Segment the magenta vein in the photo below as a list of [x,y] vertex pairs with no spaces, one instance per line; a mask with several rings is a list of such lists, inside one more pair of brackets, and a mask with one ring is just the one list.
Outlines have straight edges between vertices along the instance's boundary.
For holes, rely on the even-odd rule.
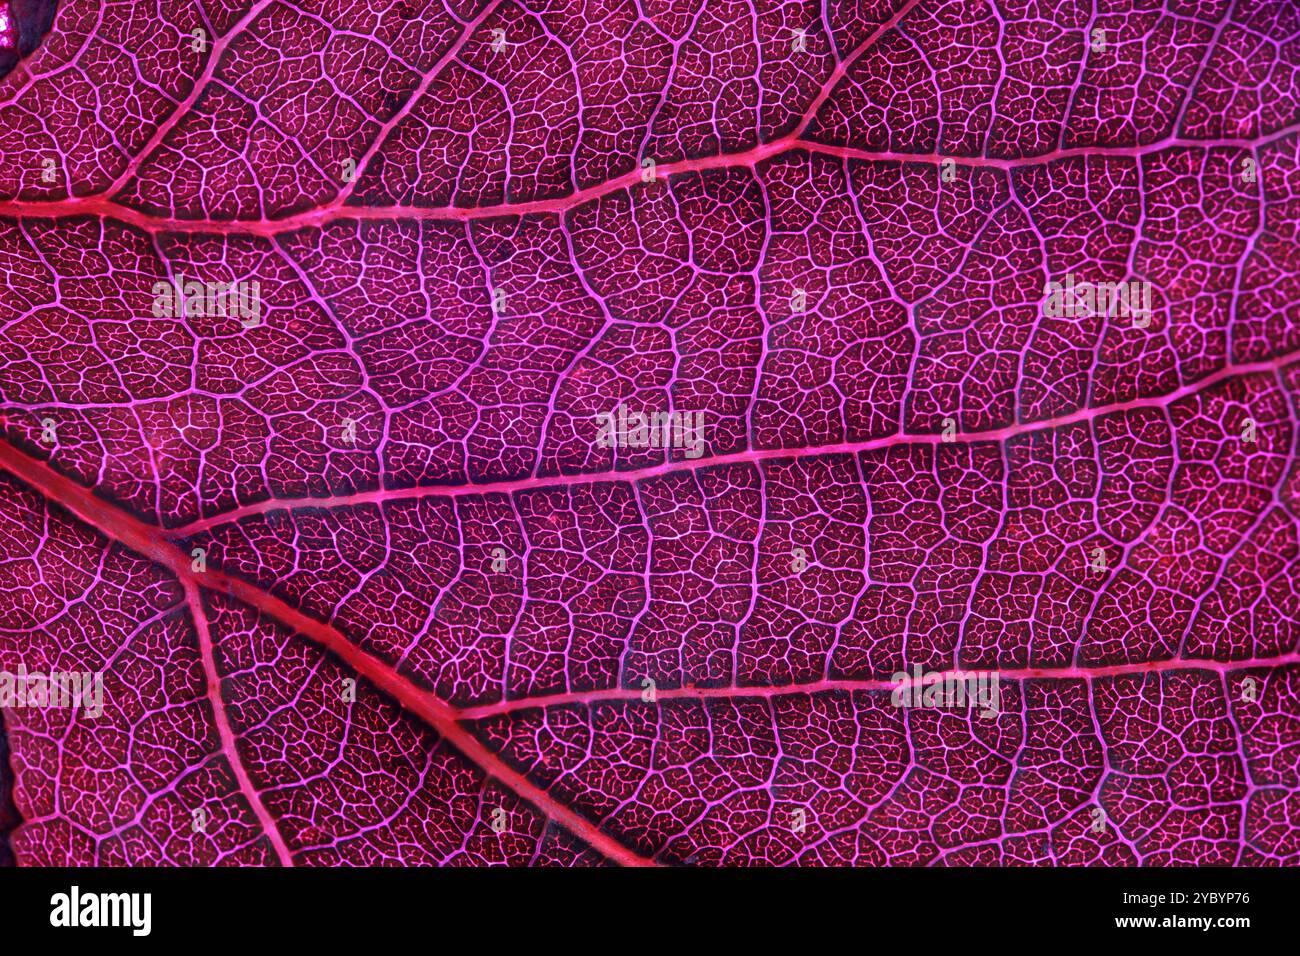
[[688,461],[668,461],[639,469],[584,473],[449,485],[432,485],[378,489],[326,497],[270,498],[163,531],[166,538],[182,539],[243,518],[285,510],[319,510],[424,498],[515,493],[605,482],[638,482],[686,471],[824,455],[849,455],[886,449],[901,445],[932,445],[989,442],[1000,443],[1024,435],[1060,428],[1115,414],[1149,408],[1163,408],[1234,377],[1258,374],[1276,374],[1285,366],[1300,359],[1300,348],[1264,361],[1228,365],[1198,381],[1162,395],[1079,409],[1066,415],[1030,422],[1019,422],[996,429],[958,433],[947,439],[937,433],[919,434],[904,433],[852,442],[797,448],[752,449]]

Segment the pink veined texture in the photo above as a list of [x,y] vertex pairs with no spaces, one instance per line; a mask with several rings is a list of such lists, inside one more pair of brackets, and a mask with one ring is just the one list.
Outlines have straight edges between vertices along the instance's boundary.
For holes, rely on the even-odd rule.
[[[103,713],[15,705],[4,709],[0,858],[24,865],[1294,865],[1300,858],[1300,108],[1300,9],[1285,0],[1114,0],[1110,2],[599,0],[66,2],[47,37],[0,81],[0,670],[103,672]],[[996,710],[896,705],[897,672],[997,672]],[[702,414],[704,446],[666,449],[601,441],[602,416],[617,410]],[[1053,314],[1046,291],[1068,280],[1146,284],[1146,324],[1116,313]],[[158,286],[187,279],[257,288],[258,315],[160,314]]]

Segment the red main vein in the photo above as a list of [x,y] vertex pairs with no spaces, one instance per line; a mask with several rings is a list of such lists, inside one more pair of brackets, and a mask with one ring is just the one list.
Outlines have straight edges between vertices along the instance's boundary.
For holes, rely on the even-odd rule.
[[[1000,680],[1020,681],[1037,679],[1058,680],[1091,680],[1115,676],[1152,674],[1184,670],[1203,670],[1221,673],[1300,664],[1300,650],[1273,656],[1232,661],[1184,658],[1089,667],[995,669]],[[914,677],[908,677],[898,683],[888,680],[832,679],[803,684],[776,686],[714,687],[704,688],[690,686],[655,690],[655,701],[684,699],[693,700],[750,698],[769,699],[788,695],[862,691],[881,692],[918,685]],[[478,719],[530,709],[571,704],[589,705],[609,701],[633,701],[642,699],[643,691],[635,688],[616,687],[597,690],[516,698],[458,710],[460,720]],[[980,672],[976,667],[937,672],[944,677]]]
[[[0,217],[53,218],[83,215],[114,219],[146,232],[231,234],[270,237],[304,228],[321,228],[333,222],[388,220],[466,221],[538,214],[560,214],[624,189],[644,188],[639,169],[564,195],[536,200],[474,206],[353,206],[336,199],[315,208],[274,219],[212,219],[163,216],[125,205],[103,194],[34,201],[15,199],[0,201]],[[1012,158],[977,157],[875,150],[825,144],[799,138],[793,133],[746,150],[660,164],[655,174],[661,180],[685,173],[738,168],[753,169],[772,158],[800,152],[843,159],[936,165],[950,158],[961,167],[1007,170],[1077,158],[1137,158],[1171,148],[1209,149],[1229,146],[1253,151],[1300,132],[1300,122],[1254,139],[1191,140],[1173,137],[1133,147],[1075,147],[1037,155]]]
[[[351,643],[333,627],[308,616],[253,585],[216,570],[193,572],[188,556],[160,536],[159,529],[96,497],[91,490],[56,472],[48,465],[24,454],[0,440],[0,467],[36,489],[48,500],[58,504],[120,544],[162,565],[181,581],[189,600],[196,601],[199,587],[233,596],[321,645],[426,722],[482,770],[607,857],[625,866],[658,866],[654,861],[635,853],[541,789],[503,761],[460,724],[457,710],[398,672],[392,666]],[[213,699],[223,746],[233,758],[233,737],[218,701]],[[245,776],[239,780],[265,827],[270,821]],[[207,626],[200,608],[191,603],[202,646]],[[271,826],[267,832],[274,843],[279,833]],[[210,693],[219,695],[219,688],[210,688]],[[236,758],[236,775],[242,773]],[[216,674],[209,672],[210,685]]]

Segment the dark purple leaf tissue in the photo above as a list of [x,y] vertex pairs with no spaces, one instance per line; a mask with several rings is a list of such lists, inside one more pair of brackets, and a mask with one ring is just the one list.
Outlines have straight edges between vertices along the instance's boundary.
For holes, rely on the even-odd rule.
[[0,0],[0,864],[53,865],[983,866],[1297,865],[1300,845],[1300,10],[1289,0],[162,0]]

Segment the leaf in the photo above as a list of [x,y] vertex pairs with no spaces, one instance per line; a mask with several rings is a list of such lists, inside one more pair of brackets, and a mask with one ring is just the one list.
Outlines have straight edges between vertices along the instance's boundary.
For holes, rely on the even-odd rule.
[[103,708],[11,698],[1,713],[0,856],[24,865],[1274,865],[1300,862],[1300,476],[1296,464],[1300,347],[1297,17],[1282,2],[1187,10],[1023,10],[972,3],[488,3],[125,5],[72,0],[41,44],[0,68],[0,426],[0,675],[97,675]]

